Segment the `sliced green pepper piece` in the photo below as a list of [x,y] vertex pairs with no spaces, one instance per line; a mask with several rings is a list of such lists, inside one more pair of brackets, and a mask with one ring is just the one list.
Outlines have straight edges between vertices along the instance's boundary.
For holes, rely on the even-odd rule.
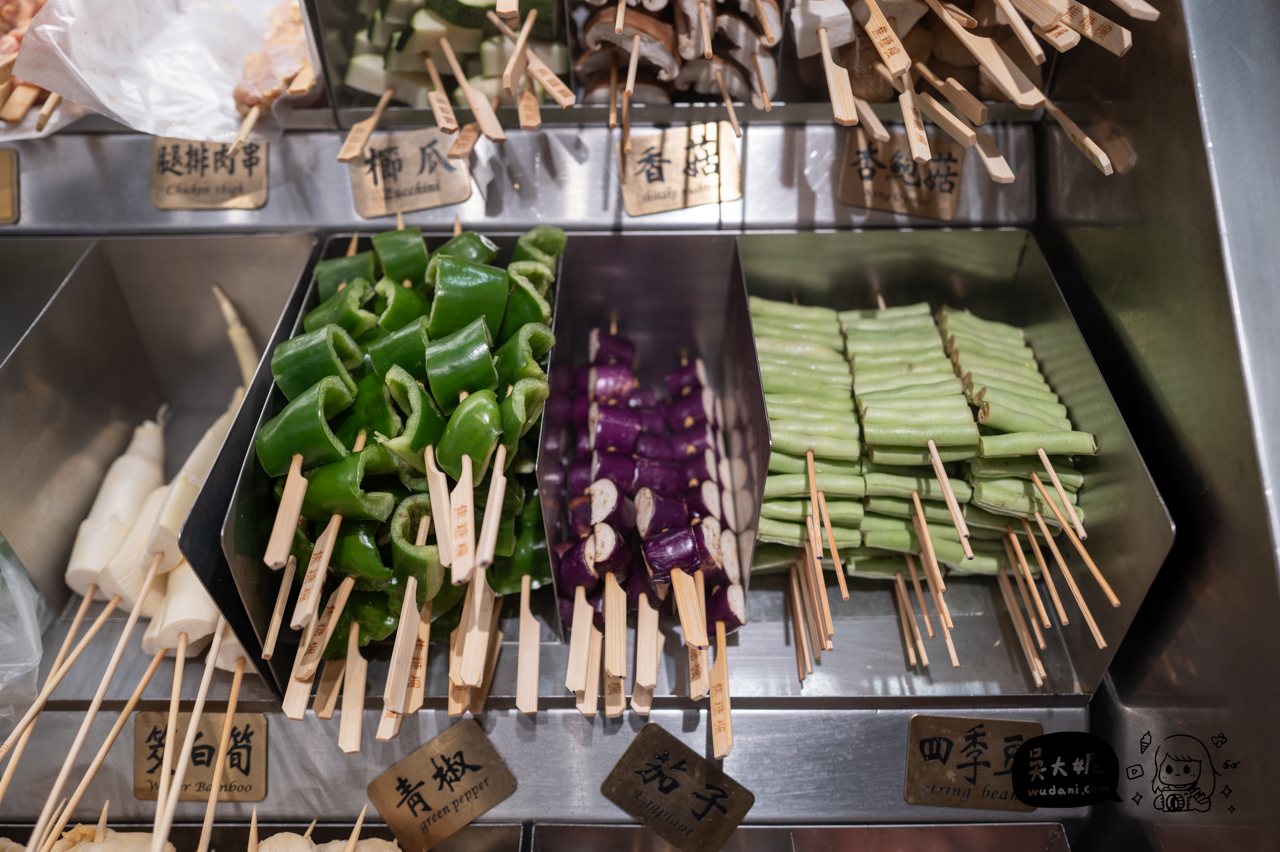
[[400,436],[389,438],[381,434],[374,435],[379,442],[418,473],[426,473],[423,449],[429,444],[433,445],[438,442],[446,427],[446,418],[408,372],[399,366],[393,366],[387,376],[385,382],[390,394],[402,411],[408,412],[408,418]]
[[426,370],[432,395],[444,414],[452,413],[458,406],[461,392],[472,393],[481,390],[495,390],[498,386],[498,378],[491,353],[492,338],[484,318],[477,318],[465,327],[444,337],[432,339],[426,349]]
[[381,301],[386,303],[378,318],[378,326],[389,333],[399,330],[418,318],[426,315],[430,309],[430,303],[422,294],[412,288],[399,285],[388,278],[384,278],[374,287]]
[[[508,478],[507,485],[504,491],[503,511],[509,510],[519,514],[526,502],[526,490],[524,486],[518,479]],[[475,491],[475,505],[477,510],[486,507],[490,481],[486,479],[477,484]]]
[[351,454],[341,461],[315,469],[307,475],[309,482],[302,508],[302,515],[309,520],[327,524],[333,514],[341,514],[345,522],[367,520],[385,521],[391,514],[397,502],[392,492],[363,491],[363,481],[366,475],[374,475],[394,472],[397,468],[396,457],[376,443],[365,447],[360,453]]
[[434,281],[434,269],[439,259],[444,256],[459,258],[481,264],[488,264],[498,253],[498,246],[483,235],[473,232],[464,232],[448,241],[432,254],[427,267],[427,281]]
[[362,307],[374,294],[372,286],[365,279],[356,279],[306,315],[303,324],[307,332],[315,331],[331,323],[339,325],[354,338],[358,338],[363,334],[376,326],[378,316]]
[[385,378],[392,365],[397,365],[403,368],[417,381],[425,382],[427,378],[425,364],[425,352],[429,339],[427,332],[428,320],[422,315],[393,333],[370,344],[367,350],[372,367],[381,376]]
[[354,622],[358,624],[358,645],[364,646],[392,635],[398,624],[398,611],[391,609],[387,594],[379,591],[352,591],[336,625],[332,628],[329,640],[323,653],[323,659],[345,659],[348,650],[350,626]]
[[425,278],[428,256],[419,227],[378,234],[372,237],[372,242],[385,277],[402,284],[406,280],[411,282],[411,287],[422,288],[425,284]]
[[307,569],[314,549],[314,545],[303,528],[303,524],[299,524],[295,531],[290,554],[295,558],[296,565],[295,572],[295,580],[300,583],[304,581]]
[[560,255],[564,252],[567,242],[567,236],[564,230],[553,226],[540,225],[530,229],[518,239],[512,258],[512,262],[532,260],[542,263],[550,270],[554,270]]
[[545,298],[549,290],[549,285],[555,281],[555,272],[542,263],[535,261],[514,261],[507,266],[508,274],[514,277],[518,275],[528,280],[538,294]]
[[459,626],[462,611],[461,602],[466,591],[467,585],[455,586],[451,583],[444,583],[433,603],[430,639],[436,642],[448,642],[450,634]]
[[522,577],[528,574],[531,578],[531,586],[535,589],[551,583],[551,571],[542,519],[540,502],[537,492],[532,492],[518,520],[516,538],[510,559],[496,560],[487,575],[491,586],[497,594],[517,594],[520,590]]
[[509,509],[503,511],[500,517],[499,527],[494,552],[496,556],[509,557],[513,555],[516,536],[516,526],[517,510]]
[[418,472],[406,464],[401,463],[398,474],[401,483],[410,493],[429,493],[429,481],[425,475],[420,476],[414,475]]
[[381,377],[366,363],[354,375],[357,386],[357,392],[351,407],[335,424],[334,433],[349,450],[353,448],[360,431],[365,431],[367,442],[373,442],[376,433],[395,438],[401,433],[403,422],[392,405],[389,390]]
[[329,464],[345,458],[349,451],[331,430],[327,421],[352,405],[353,398],[340,378],[329,376],[319,381],[288,404],[283,411],[263,425],[255,442],[256,451],[261,464],[270,477],[284,476],[288,471],[294,454],[303,454],[303,468]]
[[516,458],[519,441],[541,417],[545,402],[550,396],[549,383],[540,379],[529,378],[517,381],[500,405],[503,433],[502,444],[507,447],[507,467],[509,468]]
[[[528,277],[509,268],[508,273],[513,283],[509,296],[501,327],[497,337],[499,346],[504,344],[526,324],[533,323],[549,326],[551,318],[551,307],[538,291]],[[527,262],[511,266],[535,267],[542,269],[541,265]]]
[[443,585],[445,570],[439,559],[437,545],[416,545],[417,532],[423,517],[431,515],[430,497],[426,494],[413,494],[400,503],[391,519],[391,542],[393,565],[397,581],[388,593],[393,609],[398,612],[403,604],[405,582],[410,575],[417,579],[416,605],[420,608],[428,601],[435,598]]
[[374,280],[375,274],[374,253],[366,251],[349,257],[339,257],[317,262],[315,269],[315,276],[319,298],[321,302],[328,300],[337,292],[340,285],[349,283],[357,279]]
[[546,373],[538,362],[549,352],[555,342],[555,335],[547,326],[537,323],[527,323],[495,352],[495,366],[499,380],[499,387],[505,387],[525,378],[547,379]]
[[271,361],[272,375],[287,399],[292,400],[326,376],[338,376],[351,394],[357,393],[356,384],[348,372],[363,361],[363,351],[345,330],[333,323],[323,327],[282,342],[274,350]]
[[338,573],[356,577],[356,590],[375,591],[386,589],[393,579],[393,572],[383,563],[377,544],[378,521],[352,521],[344,518],[335,541],[331,565]]
[[469,456],[473,463],[473,482],[480,482],[487,472],[491,457],[502,434],[500,410],[494,393],[488,390],[482,390],[468,396],[454,412],[436,448],[435,454],[438,466],[456,481],[461,475],[463,455]]
[[433,281],[435,288],[428,329],[431,339],[436,340],[463,328],[477,318],[484,317],[491,336],[496,335],[501,326],[510,285],[510,278],[505,270],[447,256],[440,258],[436,265]]

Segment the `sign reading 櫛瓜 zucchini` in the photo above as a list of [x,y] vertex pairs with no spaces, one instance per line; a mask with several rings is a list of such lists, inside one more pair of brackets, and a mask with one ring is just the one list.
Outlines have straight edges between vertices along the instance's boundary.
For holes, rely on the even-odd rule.
[[1036,722],[917,714],[910,719],[906,761],[905,801],[914,805],[1021,811],[1035,810],[1016,799],[1012,778],[1014,759],[1021,744],[1042,734],[1043,726]]
[[907,134],[890,130],[890,141],[881,143],[873,139],[860,127],[850,127],[840,172],[838,198],[842,204],[947,221],[954,220],[959,197],[964,148],[942,132],[930,132],[928,140],[932,159],[921,163],[914,162]]
[[670,128],[657,134],[631,137],[632,151],[624,152],[622,142],[618,143],[617,151],[624,206],[628,215],[637,216],[735,200],[742,198],[741,175],[735,145],[735,136],[728,121]]
[[450,158],[448,153],[459,133],[445,133],[434,127],[417,131],[390,134],[370,140],[363,155],[348,163],[355,207],[361,217],[373,218],[465,202],[471,195],[471,183],[467,160]]
[[153,136],[150,159],[150,201],[157,209],[259,209],[266,203],[268,195],[268,147],[266,143],[248,141],[233,155],[231,143],[214,143]]

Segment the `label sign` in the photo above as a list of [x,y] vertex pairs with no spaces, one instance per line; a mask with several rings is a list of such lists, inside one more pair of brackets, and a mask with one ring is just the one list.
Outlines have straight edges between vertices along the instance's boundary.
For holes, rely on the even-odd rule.
[[914,715],[910,721],[906,761],[905,800],[910,804],[961,808],[1029,811],[1035,809],[1018,800],[1014,792],[1013,776],[1015,759],[1020,745],[1044,733],[1042,724],[1031,722],[947,716]]
[[449,205],[467,201],[472,191],[467,160],[450,158],[448,153],[459,133],[444,133],[435,127],[416,131],[390,134],[370,140],[363,156],[349,162],[349,172],[356,209],[361,217],[370,218]]
[[[261,802],[267,794],[267,727],[264,713],[237,713],[234,717],[220,782],[219,801],[240,802]],[[168,712],[138,712],[135,718],[134,747],[134,795],[138,800],[157,801],[161,778]],[[214,764],[226,713],[205,714],[201,715],[179,801],[207,801],[214,772]],[[184,744],[191,713],[179,712],[175,732],[175,749]],[[171,757],[171,765],[176,767],[177,755]]]
[[368,786],[368,795],[405,852],[424,852],[467,825],[513,794],[517,787],[516,780],[479,724],[469,719],[457,723],[373,780]]
[[914,162],[906,132],[890,130],[890,141],[883,143],[874,140],[859,126],[850,129],[841,168],[838,197],[845,205],[888,211],[947,221],[954,219],[959,193],[964,150],[961,145],[933,127],[928,135],[932,159],[923,163]]
[[625,211],[631,217],[735,200],[742,197],[740,170],[735,148],[735,136],[728,121],[722,121],[669,129],[653,135],[631,137],[632,151],[626,154],[620,141],[617,150]]
[[267,164],[268,144],[249,141],[232,157],[230,143],[195,142],[181,139],[153,137],[150,158],[150,201],[157,209],[258,209],[266,203],[268,193]]
[[1086,732],[1057,732],[1033,738],[1021,744],[1015,757],[1012,777],[1015,794],[1020,801],[1032,807],[1048,807],[1069,808],[1095,804],[1106,800],[1121,801],[1117,791],[1119,780],[1119,762],[1112,747],[1100,737]]
[[18,153],[16,149],[8,148],[0,148],[0,225],[13,224],[17,222],[20,214],[19,198]]
[[721,848],[754,805],[754,794],[655,723],[647,722],[600,787],[604,796],[666,841],[684,852],[715,852]]

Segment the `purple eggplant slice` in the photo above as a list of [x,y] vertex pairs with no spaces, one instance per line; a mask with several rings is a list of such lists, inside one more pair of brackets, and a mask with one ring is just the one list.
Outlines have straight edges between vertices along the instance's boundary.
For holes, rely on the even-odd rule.
[[667,461],[671,460],[671,451],[670,442],[667,437],[652,434],[642,431],[636,442],[635,454],[639,457],[657,460]]
[[726,578],[731,583],[735,585],[741,583],[741,576],[740,561],[737,536],[729,529],[721,529],[721,551],[722,564]]
[[575,427],[581,429],[587,427],[588,417],[588,410],[590,403],[585,393],[574,395],[572,401],[572,422]]
[[637,529],[641,538],[645,539],[662,532],[688,523],[688,508],[680,495],[658,492],[650,488],[642,488],[635,495]]
[[689,489],[685,494],[685,501],[691,517],[698,518],[705,518],[709,517],[719,519],[721,515],[720,489],[716,483],[709,481],[705,481],[695,488]]
[[570,465],[568,473],[568,487],[570,495],[581,495],[586,493],[591,481],[592,463],[584,457]]
[[626,587],[628,609],[634,611],[638,609],[639,598],[641,594],[645,595],[651,607],[657,607],[660,600],[658,589],[649,572],[647,565],[637,563],[636,559],[633,555],[633,568],[627,582]]
[[583,459],[589,458],[592,450],[590,433],[587,426],[584,425],[577,428],[575,434],[575,449],[576,457]]
[[635,490],[646,487],[656,491],[676,493],[682,490],[683,482],[683,476],[680,463],[672,461],[656,460],[642,457],[636,458],[633,486]]
[[706,450],[716,448],[715,440],[711,428],[704,423],[673,434],[670,439],[672,454],[673,459],[683,459]]
[[590,366],[583,366],[574,369],[574,393],[579,393],[586,394],[588,390],[588,386]]
[[591,471],[591,481],[595,482],[601,479],[610,479],[624,493],[630,493],[635,476],[636,461],[632,456],[604,451],[597,451],[592,454]]
[[681,431],[702,423],[708,423],[714,419],[714,409],[715,397],[711,389],[703,387],[699,392],[692,392],[685,396],[673,399],[666,405],[666,416],[668,424],[673,432]]
[[591,519],[592,501],[588,495],[580,495],[571,498],[569,504],[569,515],[570,531],[575,540],[586,538],[591,532],[592,523]]
[[636,524],[636,509],[634,503],[618,489],[616,483],[608,479],[602,479],[589,486],[591,524],[607,523],[625,535],[632,531]]
[[631,568],[631,553],[622,536],[609,524],[594,524],[584,552],[586,561],[596,575],[602,576],[606,573],[613,573],[620,584],[626,584]]
[[742,587],[736,583],[718,587],[708,596],[706,606],[706,617],[708,626],[723,622],[727,632],[732,632],[746,623],[746,612],[745,597]]
[[709,449],[700,454],[695,454],[686,459],[683,466],[684,476],[684,481],[683,485],[685,489],[693,488],[705,481],[719,482],[715,453]]
[[668,432],[663,407],[654,406],[640,409],[642,428],[644,433],[665,438]]
[[588,386],[588,393],[591,401],[611,406],[625,404],[631,392],[636,386],[636,381],[631,368],[623,365],[601,365],[589,367]]
[[691,574],[703,567],[693,529],[688,526],[682,526],[648,537],[643,543],[643,554],[655,582],[669,582],[672,570],[681,570]]
[[701,358],[696,358],[690,363],[667,374],[665,379],[669,395],[673,400],[700,389],[708,385],[705,366]]
[[712,586],[723,582],[725,576],[721,551],[721,526],[715,518],[705,518],[694,523],[692,527],[699,554],[705,582]]
[[588,432],[591,449],[627,454],[633,453],[641,432],[641,419],[638,411],[620,407],[605,406],[598,403],[591,403],[588,412]]
[[657,406],[656,396],[652,388],[637,388],[630,393],[627,402],[627,407],[635,409],[651,409]]
[[586,540],[575,543],[561,558],[559,568],[559,593],[572,597],[577,587],[582,587],[589,593],[595,588],[599,581],[599,577],[585,559]]
[[594,328],[589,332],[588,341],[588,357],[591,365],[606,365],[621,364],[631,368],[635,366],[636,348],[633,342],[624,337],[603,332],[598,328]]

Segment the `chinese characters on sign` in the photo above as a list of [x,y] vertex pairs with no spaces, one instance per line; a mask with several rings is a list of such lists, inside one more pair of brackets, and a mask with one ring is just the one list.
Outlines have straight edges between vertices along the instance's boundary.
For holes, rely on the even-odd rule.
[[734,200],[741,197],[741,177],[735,146],[735,137],[727,121],[682,127],[674,127],[653,135],[632,137],[632,152],[626,153],[618,142],[618,160],[621,178],[624,207],[628,215],[637,216]]
[[949,221],[955,216],[959,194],[964,148],[941,132],[931,132],[929,141],[932,159],[923,163],[914,162],[905,132],[891,131],[889,142],[881,143],[871,138],[858,126],[848,132],[845,154],[841,166],[838,197],[843,204]]
[[[1014,749],[1010,772],[1016,797],[1027,805],[1035,807],[1079,807],[1107,800],[1122,801],[1118,795],[1119,762],[1112,747],[1102,738],[1087,732],[1064,731],[1026,739]],[[1183,794],[1196,791],[1196,780],[1185,774],[1175,779],[1172,772],[1153,782],[1158,793],[1162,783],[1175,782],[1171,788]],[[1177,747],[1177,769],[1199,769],[1203,761],[1190,759],[1193,746],[1187,747],[1183,742],[1199,743],[1192,737],[1184,737]],[[1190,805],[1181,809],[1208,810],[1208,796],[1198,796],[1185,799]]]
[[1025,811],[1031,809],[1016,799],[1012,777],[1014,760],[1020,746],[1026,741],[1041,734],[1043,728],[1039,723],[960,717],[915,715],[910,721],[904,798],[910,804]]
[[663,839],[685,852],[716,852],[755,804],[753,794],[655,723],[645,725],[601,786],[604,795]]
[[464,719],[393,766],[368,785],[368,796],[393,832],[404,852],[425,852],[509,797],[516,789],[516,780],[477,722]]
[[444,133],[435,127],[411,132],[389,134],[371,140],[363,156],[349,162],[350,177],[357,212],[364,218],[375,218],[396,213],[432,208],[463,202],[471,196],[471,182],[466,159],[450,159],[446,154],[458,133]]
[[[227,752],[220,781],[220,801],[262,801],[266,795],[266,768],[267,764],[266,723],[264,714],[235,714],[229,738]],[[134,794],[140,800],[157,800],[166,736],[167,712],[139,712],[135,719]],[[205,714],[201,719],[189,756],[189,764],[180,801],[207,801],[225,716]],[[179,713],[174,742],[184,742],[190,713]]]
[[267,143],[246,142],[235,155],[231,155],[231,144],[193,141],[169,138],[153,137],[151,149],[150,196],[152,204],[159,209],[258,209],[266,203],[268,190],[267,173]]

